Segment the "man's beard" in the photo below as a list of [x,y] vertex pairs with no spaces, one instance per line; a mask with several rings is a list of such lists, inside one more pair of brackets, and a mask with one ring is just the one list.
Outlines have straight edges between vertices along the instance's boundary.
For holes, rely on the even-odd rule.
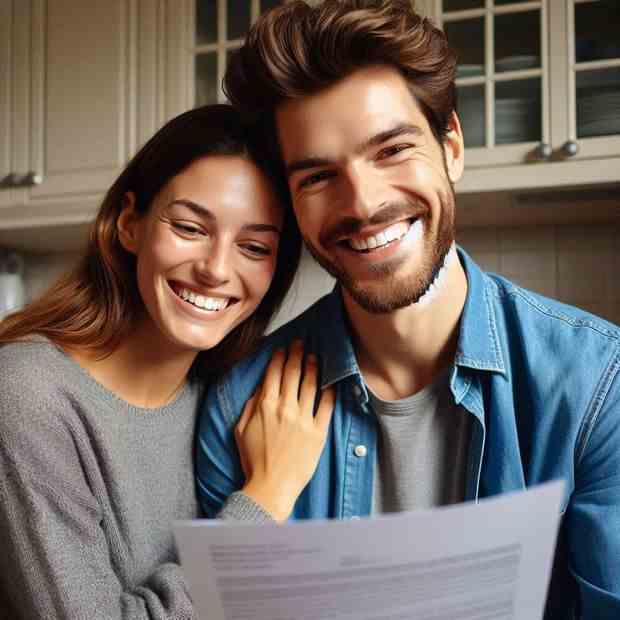
[[[316,248],[308,239],[304,240],[309,251],[318,263],[344,287],[355,302],[366,311],[373,314],[385,314],[416,303],[422,298],[436,278],[443,265],[455,239],[455,201],[453,188],[449,184],[447,194],[442,201],[436,234],[426,225],[424,227],[423,238],[418,242],[424,244],[426,251],[421,264],[415,273],[398,278],[396,273],[402,266],[401,260],[395,263],[390,261],[369,267],[376,277],[377,287],[365,287],[339,265],[320,254]],[[389,216],[396,212],[411,211],[411,206],[392,204],[379,211],[377,220],[373,219],[369,222],[349,219],[334,231],[325,236],[324,248],[328,246],[330,241],[339,236],[346,230],[353,233],[369,223],[376,224],[382,219],[387,221]],[[424,225],[429,223],[428,217],[421,217]]]

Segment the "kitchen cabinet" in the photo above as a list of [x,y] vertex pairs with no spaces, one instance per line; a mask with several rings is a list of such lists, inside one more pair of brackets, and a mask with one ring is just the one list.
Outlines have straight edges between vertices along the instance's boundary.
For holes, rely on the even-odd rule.
[[620,177],[620,4],[616,0],[430,0],[430,14],[446,32],[451,43],[460,54],[457,78],[458,108],[466,143],[466,172],[456,190],[467,192],[619,182]]
[[17,60],[24,51],[24,47],[20,48],[14,43],[19,40],[23,30],[23,24],[20,20],[19,10],[14,10],[13,2],[2,2],[0,6],[0,74],[2,85],[0,89],[0,208],[11,205],[15,199],[15,171],[14,161],[20,157],[13,146],[20,140],[16,124],[20,119],[20,111],[18,107],[20,90],[14,76]]
[[166,3],[155,0],[114,0],[84,3],[71,0],[6,0],[0,7],[0,72],[3,84],[0,94],[0,218],[0,228],[19,228],[89,221],[111,183],[137,148],[175,109],[175,97],[164,94],[169,59],[162,51],[164,41]]

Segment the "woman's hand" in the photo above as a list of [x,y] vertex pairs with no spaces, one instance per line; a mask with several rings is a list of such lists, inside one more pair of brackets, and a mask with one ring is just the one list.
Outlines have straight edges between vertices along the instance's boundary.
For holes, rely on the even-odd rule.
[[313,417],[313,409],[317,388],[317,361],[315,355],[308,355],[303,365],[303,344],[296,340],[291,347],[287,360],[284,350],[275,351],[269,364],[261,387],[247,403],[235,430],[235,436],[246,480],[242,491],[265,509],[278,521],[286,521],[296,500],[314,473],[325,443],[335,399],[333,389],[329,388],[322,393],[317,412]]

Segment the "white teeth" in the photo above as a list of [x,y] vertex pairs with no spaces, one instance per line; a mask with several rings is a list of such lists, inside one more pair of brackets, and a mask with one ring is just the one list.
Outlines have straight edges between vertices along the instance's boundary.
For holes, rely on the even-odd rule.
[[195,293],[183,287],[178,293],[178,296],[184,300],[202,309],[213,311],[218,311],[227,307],[230,301],[230,298],[214,298],[201,295]]
[[399,236],[401,236],[399,232],[398,227],[392,226],[385,230],[383,233],[385,235],[388,242],[392,241],[399,238]]
[[[348,243],[351,248],[357,251],[361,251],[384,246],[393,241],[402,238],[408,231],[410,227],[410,223],[407,221],[403,222],[399,222],[374,235],[362,238],[360,237],[348,239]],[[416,220],[417,224],[420,220]]]

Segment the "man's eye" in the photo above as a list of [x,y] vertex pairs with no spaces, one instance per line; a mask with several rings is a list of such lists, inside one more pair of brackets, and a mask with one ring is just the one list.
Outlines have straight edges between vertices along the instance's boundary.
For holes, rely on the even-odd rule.
[[409,144],[397,144],[399,145],[394,145],[386,148],[380,151],[378,155],[378,159],[383,159],[395,156],[413,147]]
[[335,173],[331,171],[322,171],[303,178],[300,182],[298,187],[300,189],[314,185],[322,181],[326,180],[335,176]]

